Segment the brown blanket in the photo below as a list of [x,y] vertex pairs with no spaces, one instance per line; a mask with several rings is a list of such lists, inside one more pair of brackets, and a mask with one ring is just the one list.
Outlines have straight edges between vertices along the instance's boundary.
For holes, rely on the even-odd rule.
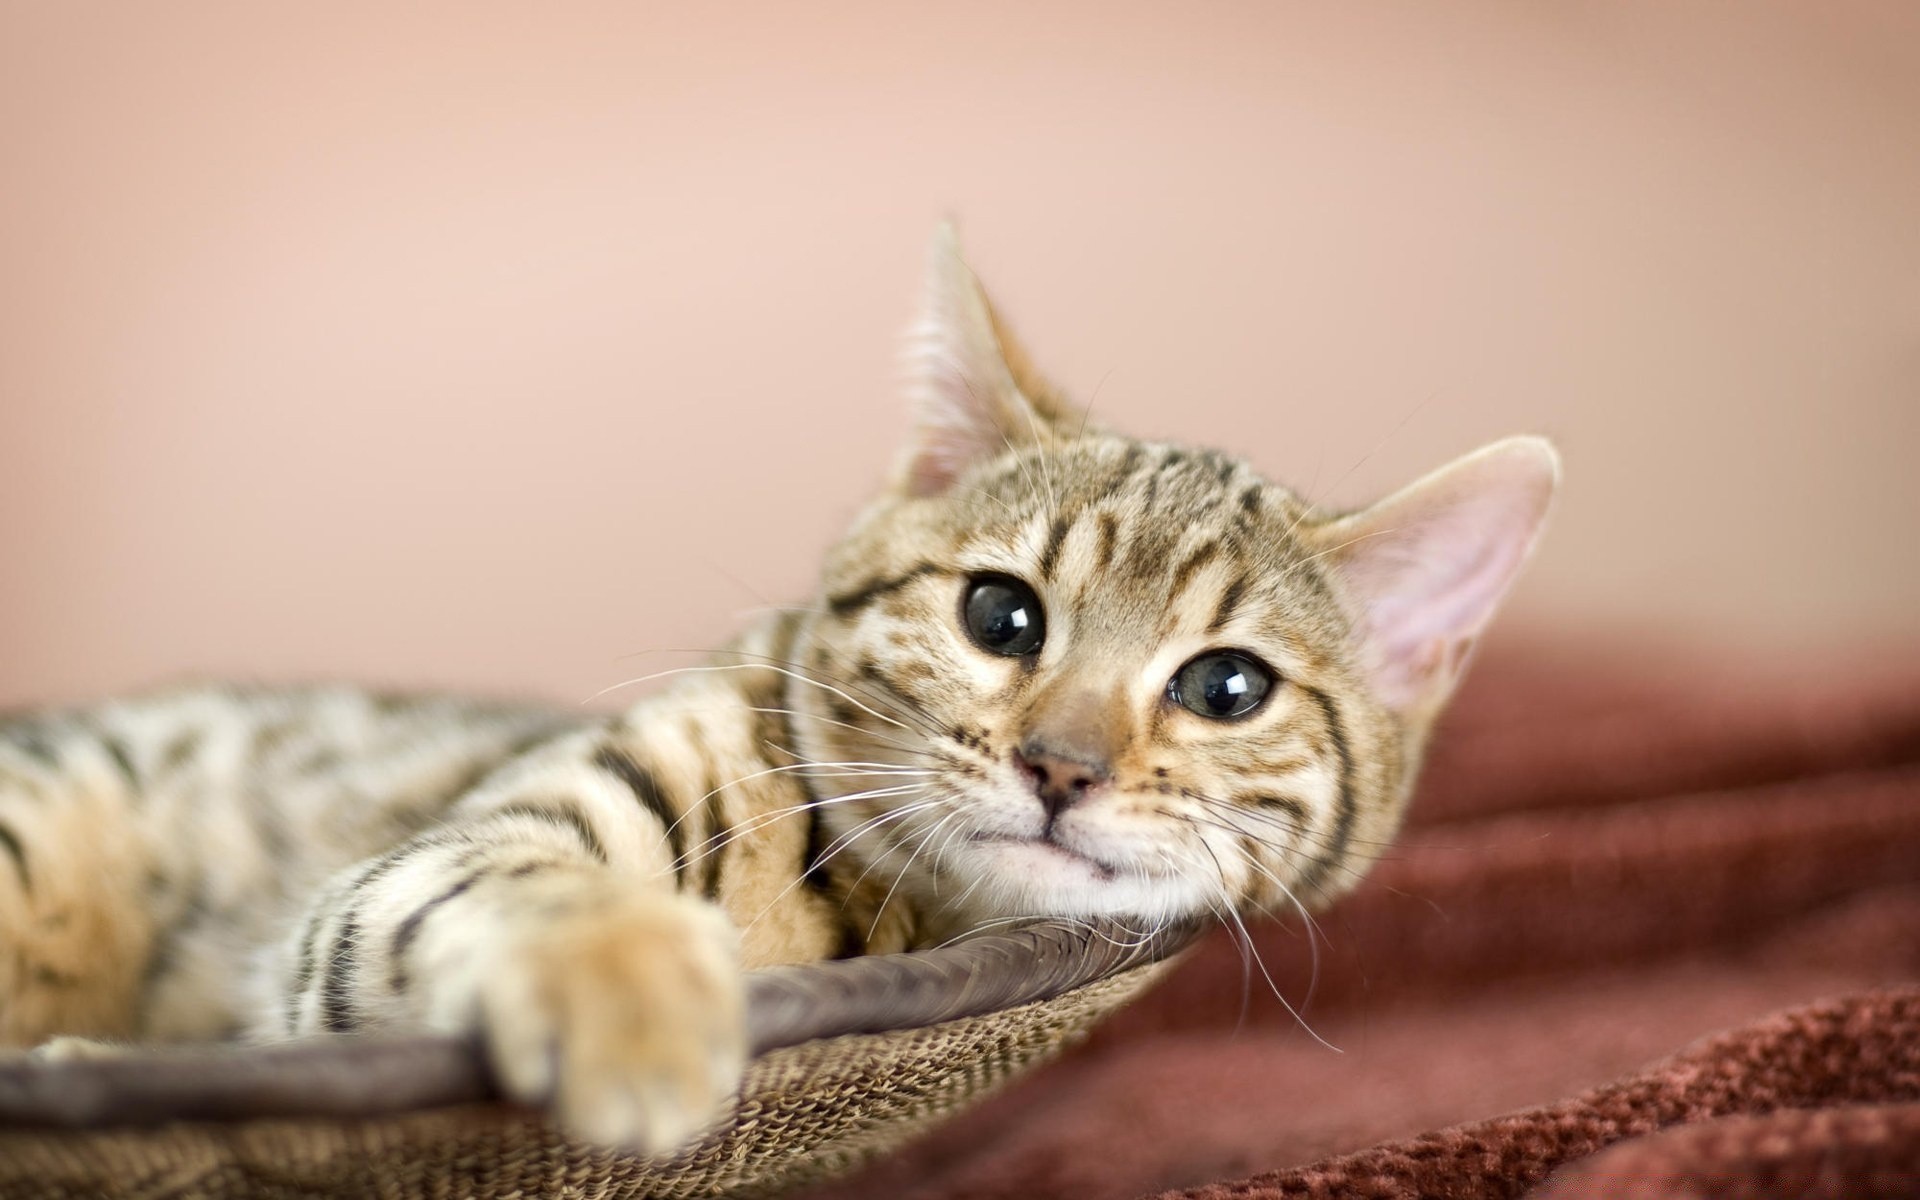
[[1225,936],[1211,940],[1159,990],[1113,1022],[1083,1051],[858,1177],[815,1194],[814,1200],[1023,1196],[1113,1198],[1155,1193],[1201,1197],[1867,1197],[1920,1195],[1920,670],[1912,656],[1863,669],[1638,672],[1508,650],[1480,664],[1433,759],[1406,835],[1366,885],[1305,932],[1296,921],[1256,926],[1252,940],[1295,1018]]

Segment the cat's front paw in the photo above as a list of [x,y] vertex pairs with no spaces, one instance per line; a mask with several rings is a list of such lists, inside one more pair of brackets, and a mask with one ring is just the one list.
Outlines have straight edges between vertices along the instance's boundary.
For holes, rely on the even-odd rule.
[[521,935],[504,947],[480,989],[482,1031],[498,1077],[511,1097],[549,1106],[563,1126],[577,1136],[650,1154],[675,1149],[711,1122],[738,1086],[746,1056],[744,986],[734,929],[714,906],[672,895],[621,895],[547,915],[530,914]]

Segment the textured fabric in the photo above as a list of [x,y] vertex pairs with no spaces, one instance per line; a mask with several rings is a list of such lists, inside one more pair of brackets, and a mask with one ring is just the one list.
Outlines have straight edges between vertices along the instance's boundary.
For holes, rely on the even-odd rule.
[[1831,1107],[1713,1120],[1626,1142],[1566,1170],[1534,1195],[1539,1200],[1578,1200],[1589,1196],[1624,1200],[1906,1200],[1920,1193],[1920,1103]]
[[[1912,1159],[1916,1145],[1888,1140],[1897,1131],[1851,1107],[1831,1113],[1818,1107],[1840,1099],[1868,1101],[1920,1097],[1920,988],[1805,1007],[1719,1037],[1635,1076],[1560,1103],[1396,1142],[1241,1183],[1204,1187],[1187,1194],[1198,1197],[1416,1198],[1429,1196],[1520,1197],[1556,1168],[1618,1142],[1683,1122],[1702,1121],[1731,1112],[1795,1110],[1797,1136],[1778,1146],[1768,1134],[1769,1121],[1703,1124],[1688,1137],[1629,1143],[1550,1187],[1547,1196],[1615,1195],[1614,1186],[1630,1180],[1658,1188],[1656,1170],[1675,1182],[1710,1164],[1721,1180],[1712,1196],[1809,1165],[1860,1166],[1878,1175],[1886,1163]],[[1834,1136],[1846,1121],[1850,1116],[1866,1156],[1843,1165]],[[1836,1177],[1820,1195],[1852,1196],[1860,1179]],[[1769,1197],[1801,1194],[1768,1190]]]
[[372,1120],[264,1120],[239,1124],[183,1123],[157,1129],[96,1132],[0,1131],[0,1197],[64,1198],[182,1196],[288,1198],[322,1195],[407,1200],[416,1197],[680,1198],[770,1191],[832,1172],[885,1150],[1024,1068],[1052,1056],[1164,969],[1149,965],[1077,990],[1055,1000],[909,1032],[850,1036],[802,1044],[764,1056],[751,1065],[740,1103],[719,1134],[685,1155],[669,1160],[641,1160],[568,1141],[535,1114],[483,1104]]
[[1087,1048],[854,1177],[812,1192],[810,1200],[927,1200],[1014,1195],[1103,1200],[1142,1195],[1514,1198],[1551,1184],[1550,1196],[1920,1196],[1913,1106],[1920,1093],[1920,757],[1920,663],[1887,662],[1805,671],[1686,667],[1654,674],[1624,662],[1508,652],[1480,664],[1441,739],[1404,838],[1357,894],[1320,918],[1311,940],[1294,921],[1255,926],[1252,940],[1279,989],[1332,1050],[1308,1034],[1224,935],[1202,946],[1153,993],[1106,1024]]

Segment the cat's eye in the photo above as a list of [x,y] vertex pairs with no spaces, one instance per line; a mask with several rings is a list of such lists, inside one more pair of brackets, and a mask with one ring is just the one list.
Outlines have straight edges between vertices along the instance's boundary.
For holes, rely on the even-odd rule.
[[1255,709],[1270,691],[1275,679],[1267,668],[1247,656],[1231,652],[1214,652],[1197,657],[1184,665],[1169,683],[1168,694],[1171,699],[1202,717],[1221,719],[1240,716]]
[[984,576],[970,580],[964,603],[963,614],[968,631],[978,645],[994,654],[1017,657],[1035,653],[1044,641],[1045,619],[1039,600],[1030,587],[1017,580],[1002,576]]

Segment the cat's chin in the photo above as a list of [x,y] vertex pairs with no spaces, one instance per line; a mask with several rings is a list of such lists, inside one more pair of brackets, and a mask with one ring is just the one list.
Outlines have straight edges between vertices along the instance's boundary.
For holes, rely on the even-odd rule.
[[1204,906],[1175,878],[1145,876],[1141,871],[1103,861],[1055,840],[981,832],[948,851],[960,873],[983,880],[985,886],[975,887],[970,906],[992,911],[972,915],[1137,919],[1156,924],[1188,915]]
[[1001,869],[1018,871],[1037,870],[1059,870],[1075,877],[1089,876],[1101,882],[1112,882],[1121,874],[1117,868],[1053,840],[1042,838],[1025,838],[1009,835],[977,833],[969,840],[989,853],[999,853],[1006,861]]

